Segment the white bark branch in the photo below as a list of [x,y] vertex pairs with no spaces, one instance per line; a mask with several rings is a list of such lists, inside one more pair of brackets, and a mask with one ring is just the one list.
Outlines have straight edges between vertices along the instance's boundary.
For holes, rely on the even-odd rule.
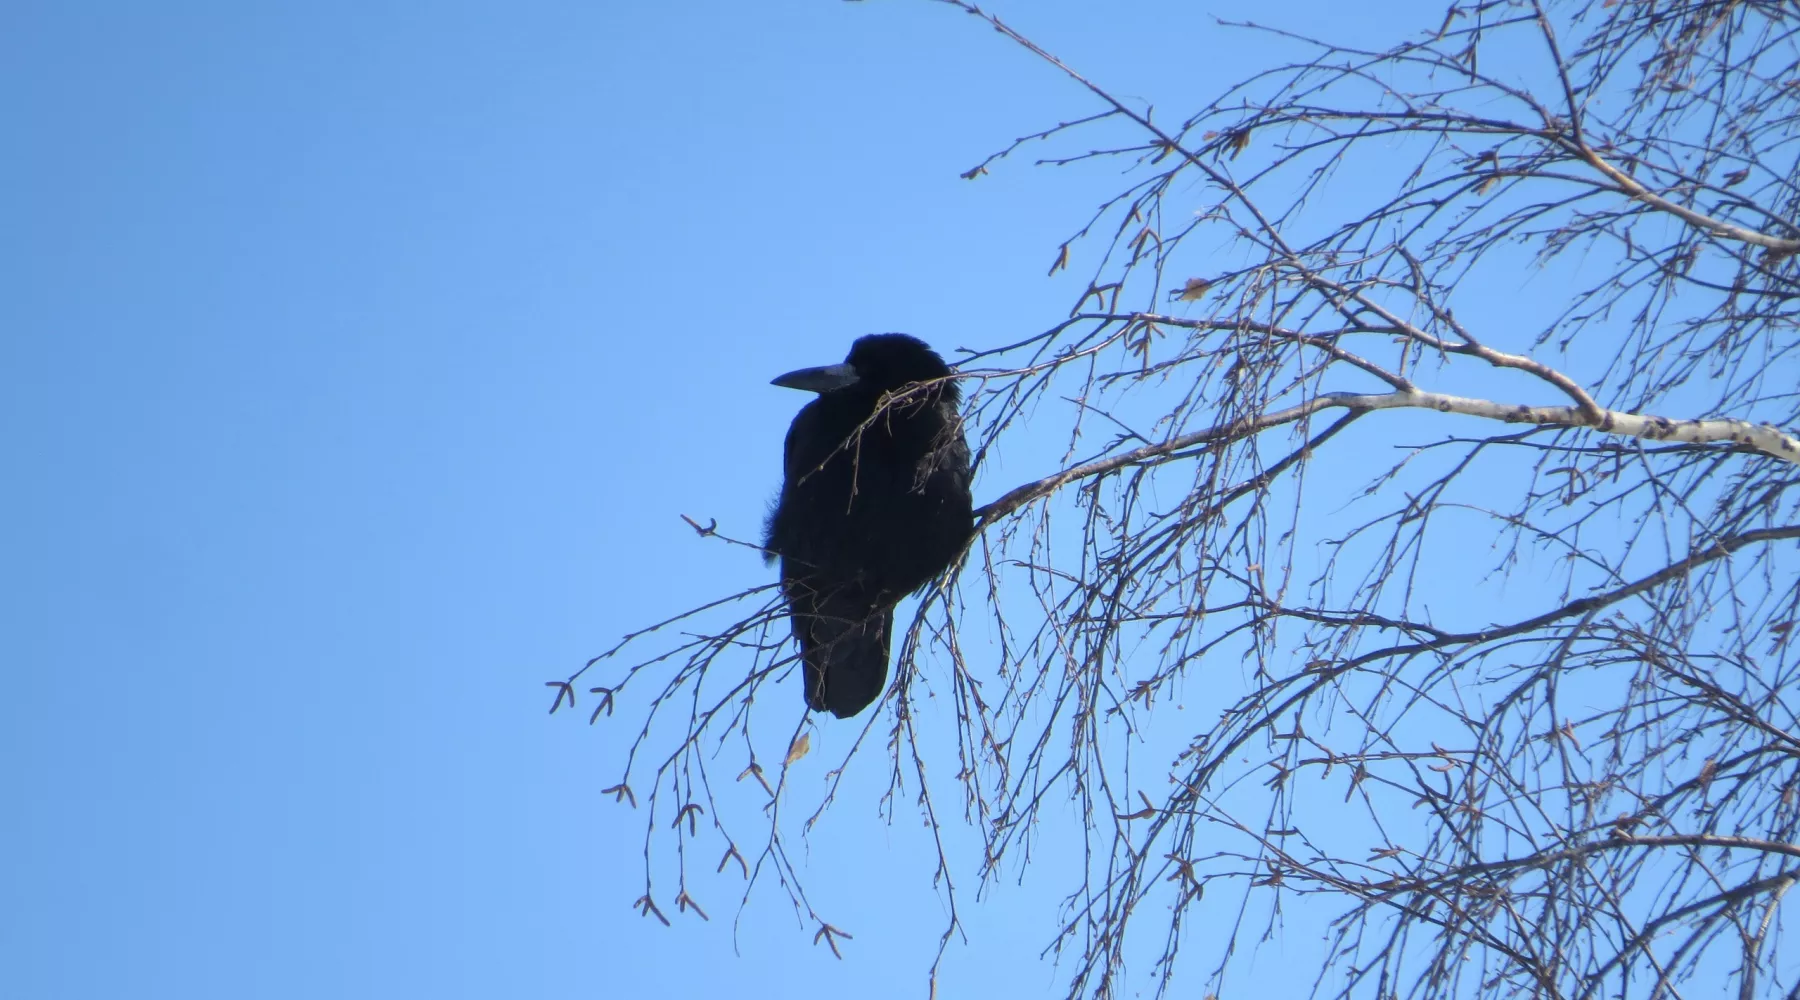
[[1582,408],[1569,406],[1528,406],[1427,392],[1366,395],[1333,392],[1320,398],[1331,400],[1327,405],[1374,409],[1403,408],[1426,408],[1509,422],[1570,427],[1589,427],[1600,432],[1650,440],[1697,444],[1727,442],[1743,445],[1790,463],[1800,464],[1800,439],[1770,424],[1756,424],[1737,419],[1681,420],[1598,408],[1596,418],[1585,415]]
[[1653,192],[1630,175],[1615,167],[1581,142],[1572,140],[1567,145],[1587,163],[1614,183],[1620,191],[1711,234],[1766,248],[1773,253],[1784,256],[1800,253],[1800,240],[1781,238],[1716,219],[1673,202]]
[[1235,420],[1070,468],[1016,488],[974,512],[982,523],[988,523],[1069,483],[1133,466],[1159,463],[1184,450],[1215,441],[1237,439],[1332,408],[1367,410],[1414,408],[1469,415],[1504,422],[1591,429],[1604,433],[1650,440],[1695,444],[1726,442],[1742,445],[1795,465],[1800,465],[1800,439],[1770,424],[1755,424],[1738,419],[1682,420],[1603,409],[1590,414],[1575,406],[1526,406],[1417,390],[1370,394],[1340,392],[1326,393],[1294,406],[1253,417]]

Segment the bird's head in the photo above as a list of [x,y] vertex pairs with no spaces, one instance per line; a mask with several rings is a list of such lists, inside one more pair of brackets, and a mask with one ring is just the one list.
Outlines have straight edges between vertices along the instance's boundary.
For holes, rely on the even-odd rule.
[[[850,391],[876,396],[899,389],[909,384],[943,378],[954,373],[940,356],[921,340],[903,333],[885,333],[864,336],[855,341],[844,363],[789,372],[771,381],[774,385],[822,393]],[[946,390],[955,395],[955,385],[950,383]]]

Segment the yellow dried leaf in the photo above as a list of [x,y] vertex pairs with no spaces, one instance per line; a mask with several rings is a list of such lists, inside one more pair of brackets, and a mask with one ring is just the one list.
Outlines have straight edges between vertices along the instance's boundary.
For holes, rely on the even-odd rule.
[[1196,301],[1203,297],[1213,283],[1209,280],[1202,278],[1188,278],[1177,298],[1182,301]]
[[806,755],[810,749],[810,733],[802,733],[791,745],[784,762],[784,766],[791,765]]

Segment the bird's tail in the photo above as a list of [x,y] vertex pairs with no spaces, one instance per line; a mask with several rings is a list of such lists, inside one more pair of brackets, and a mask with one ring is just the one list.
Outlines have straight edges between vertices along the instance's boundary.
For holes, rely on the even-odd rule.
[[805,693],[808,706],[815,711],[830,710],[837,718],[853,717],[882,695],[886,682],[893,614],[891,606],[876,605],[859,593],[820,594],[809,613],[795,613],[795,630],[802,647],[806,676]]

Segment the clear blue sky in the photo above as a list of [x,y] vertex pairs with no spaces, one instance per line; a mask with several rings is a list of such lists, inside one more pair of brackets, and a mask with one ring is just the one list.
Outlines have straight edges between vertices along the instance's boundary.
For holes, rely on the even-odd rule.
[[[769,894],[737,926],[729,892],[708,897],[713,920],[665,927],[637,916],[639,825],[596,791],[613,779],[607,743],[573,717],[547,718],[544,680],[564,674],[627,630],[767,576],[754,555],[697,540],[679,513],[752,536],[778,474],[781,433],[802,399],[765,383],[783,370],[837,360],[856,333],[907,329],[945,348],[998,345],[1053,323],[1069,299],[1043,272],[1113,177],[1008,166],[974,184],[957,175],[1014,137],[1095,110],[1081,92],[973,20],[922,0],[769,3],[10,3],[0,39],[0,100],[8,146],[0,165],[1,658],[8,684],[0,706],[0,995],[23,998],[781,996],[919,996],[942,918],[915,829],[875,823],[876,771],[843,796],[844,831],[811,854],[836,920],[857,935],[840,963]],[[1190,3],[995,3],[995,11],[1118,92],[1185,108],[1270,57]],[[1036,957],[1051,925],[1030,890],[1004,890],[971,921],[975,942],[952,949],[948,995],[1049,995],[1055,973]],[[1284,21],[1345,38],[1354,14],[1282,7]]]

